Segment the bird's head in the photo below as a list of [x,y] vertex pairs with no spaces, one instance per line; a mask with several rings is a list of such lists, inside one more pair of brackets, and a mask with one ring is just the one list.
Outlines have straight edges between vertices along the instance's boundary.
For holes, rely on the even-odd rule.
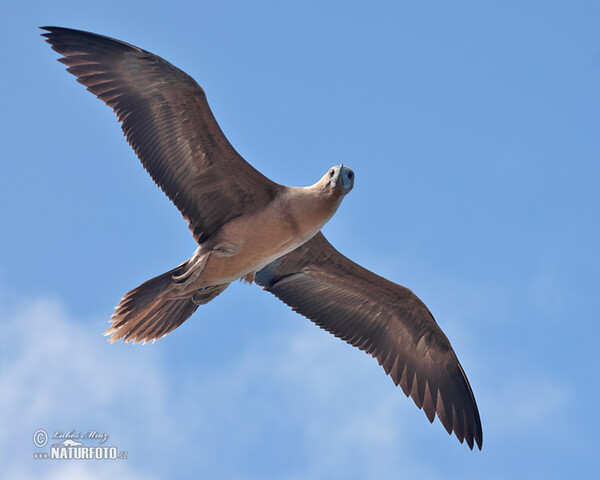
[[354,173],[350,168],[339,165],[330,168],[329,170],[323,178],[330,189],[340,190],[343,195],[347,194],[352,190],[354,183]]

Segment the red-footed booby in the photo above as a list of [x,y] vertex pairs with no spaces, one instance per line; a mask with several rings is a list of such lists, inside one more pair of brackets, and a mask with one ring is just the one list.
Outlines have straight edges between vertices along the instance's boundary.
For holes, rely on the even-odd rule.
[[181,212],[199,246],[192,257],[177,267],[140,285],[122,298],[111,319],[111,341],[151,342],[171,332],[189,318],[199,306],[221,294],[231,282],[240,279],[258,284],[322,328],[373,356],[397,385],[423,410],[432,423],[436,414],[448,433],[454,432],[459,441],[482,448],[482,429],[476,401],[466,376],[448,340],[425,305],[410,290],[370,272],[336,251],[320,231],[354,186],[354,172],[342,165],[332,167],[316,184],[308,187],[288,187],[271,181],[246,162],[228,142],[210,110],[204,91],[190,76],[154,54],[118,40],[78,30],[42,26],[44,37],[78,81],[115,111],[127,140],[152,178]]

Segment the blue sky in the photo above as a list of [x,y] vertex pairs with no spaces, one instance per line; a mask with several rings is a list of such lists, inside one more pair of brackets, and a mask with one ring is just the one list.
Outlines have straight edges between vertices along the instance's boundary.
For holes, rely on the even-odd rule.
[[[600,42],[598,2],[497,1],[423,2],[197,2],[109,1],[90,3],[58,0],[54,2],[14,2],[4,7],[1,139],[3,150],[0,183],[0,317],[4,331],[0,339],[0,460],[6,478],[207,478],[235,479],[484,478],[591,478],[596,472],[600,398],[598,336],[600,161]],[[337,248],[366,267],[412,289],[425,301],[453,344],[476,394],[484,429],[484,451],[471,452],[415,408],[371,358],[322,331],[255,286],[236,284],[169,336],[152,345],[109,344],[102,335],[114,306],[125,292],[191,256],[195,244],[177,210],[153,184],[126,143],[111,111],[73,80],[39,36],[38,25],[70,26],[113,36],[159,54],[193,76],[203,86],[220,125],[235,148],[259,170],[281,184],[312,185],[331,165],[344,163],[356,172],[356,185],[324,232]],[[109,442],[128,452],[128,460],[115,462],[34,461],[33,431],[98,430],[110,434]]]

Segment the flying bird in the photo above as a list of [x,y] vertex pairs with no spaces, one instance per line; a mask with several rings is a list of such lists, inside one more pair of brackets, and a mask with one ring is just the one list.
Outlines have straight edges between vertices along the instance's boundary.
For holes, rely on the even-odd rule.
[[59,61],[68,66],[67,71],[115,112],[125,135],[147,172],[182,213],[198,245],[192,257],[173,269],[142,284],[125,295],[115,309],[107,335],[114,341],[148,342],[163,337],[185,322],[200,306],[212,300],[238,279],[259,285],[322,328],[373,356],[397,385],[423,410],[431,423],[437,415],[446,430],[473,449],[474,444],[482,448],[482,429],[477,404],[466,376],[449,341],[423,302],[410,290],[375,274],[340,254],[320,232],[354,186],[354,171],[343,165],[332,166],[315,184],[305,187],[283,186],[270,180],[245,161],[228,142],[212,114],[204,91],[189,75],[158,56],[119,40],[78,30],[56,27],[42,27],[47,42],[62,56]]

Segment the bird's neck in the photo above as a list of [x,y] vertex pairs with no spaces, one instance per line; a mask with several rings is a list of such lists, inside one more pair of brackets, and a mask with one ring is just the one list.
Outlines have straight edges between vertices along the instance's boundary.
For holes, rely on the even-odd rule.
[[336,212],[341,202],[343,196],[341,191],[321,188],[319,184],[308,187],[288,187],[285,201],[295,221],[302,236],[311,237],[319,231]]

